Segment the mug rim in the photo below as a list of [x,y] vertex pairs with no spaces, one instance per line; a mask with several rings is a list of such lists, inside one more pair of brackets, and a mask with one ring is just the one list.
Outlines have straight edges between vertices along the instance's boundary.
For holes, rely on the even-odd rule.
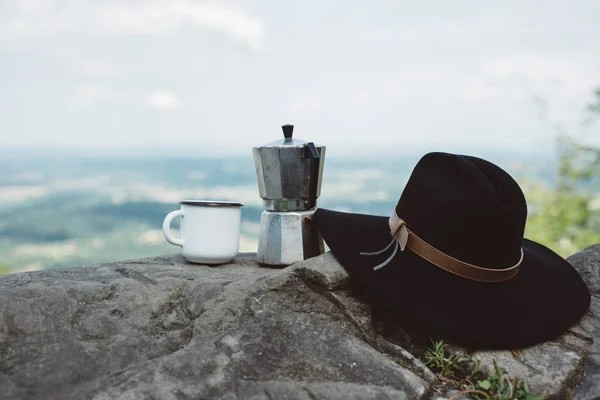
[[178,203],[183,205],[202,206],[206,206],[227,207],[238,207],[245,206],[241,202],[222,200],[194,200],[191,199],[187,200],[182,200]]

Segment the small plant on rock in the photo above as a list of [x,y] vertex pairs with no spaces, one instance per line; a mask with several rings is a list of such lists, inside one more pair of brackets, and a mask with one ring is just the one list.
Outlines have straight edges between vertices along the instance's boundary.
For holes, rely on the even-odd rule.
[[447,383],[460,387],[462,390],[452,396],[449,400],[455,400],[461,395],[467,394],[478,400],[544,400],[543,397],[532,394],[526,380],[520,380],[516,378],[510,378],[505,369],[498,366],[493,359],[494,373],[488,377],[479,370],[479,361],[469,356],[460,357],[456,355],[446,354],[446,345],[441,339],[439,341],[432,341],[433,347],[424,353],[424,363],[438,373],[441,380]]
[[460,375],[463,375],[470,372],[466,363],[473,361],[470,357],[459,357],[455,355],[446,354],[446,349],[447,345],[442,340],[436,341],[432,340],[433,348],[426,351],[424,355],[424,363],[426,365],[439,373],[441,377],[456,378]]
[[498,366],[495,360],[493,360],[494,370],[494,374],[484,379],[474,381],[468,380],[465,390],[454,395],[454,397],[460,394],[470,393],[476,400],[544,400],[544,397],[532,394],[526,380],[520,380],[517,378],[510,378],[505,369]]
[[424,359],[426,365],[431,368],[439,370],[440,375],[447,375],[451,372],[453,368],[454,360],[455,356],[446,356],[445,349],[447,345],[441,341],[433,342],[433,349],[429,349],[425,352]]

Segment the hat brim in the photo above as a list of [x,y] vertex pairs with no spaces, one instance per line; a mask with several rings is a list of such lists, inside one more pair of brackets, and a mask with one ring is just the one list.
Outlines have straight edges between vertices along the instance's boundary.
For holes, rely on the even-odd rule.
[[316,209],[312,220],[333,254],[354,281],[361,286],[377,305],[441,333],[468,347],[516,349],[553,339],[577,322],[590,306],[590,293],[582,278],[568,262],[547,247],[527,239],[523,240],[524,257],[518,274],[510,280],[499,283],[486,283],[469,280],[447,272],[435,266],[407,249],[398,253],[388,265],[376,271],[372,269],[391,255],[392,250],[376,256],[361,256],[359,252],[371,252],[383,249],[391,240],[387,217],[340,212],[326,209]]

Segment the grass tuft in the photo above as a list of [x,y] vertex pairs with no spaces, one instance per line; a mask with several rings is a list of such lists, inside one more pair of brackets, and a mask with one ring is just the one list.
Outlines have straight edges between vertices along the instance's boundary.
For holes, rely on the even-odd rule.
[[460,388],[461,390],[449,399],[453,400],[463,394],[468,394],[475,399],[480,400],[545,400],[542,396],[532,394],[527,381],[509,377],[505,369],[498,366],[495,360],[493,360],[494,372],[486,376],[480,369],[479,361],[471,356],[460,356],[448,354],[446,350],[447,346],[442,340],[432,341],[432,347],[427,349],[423,356],[424,363],[435,372],[442,381],[450,385]]

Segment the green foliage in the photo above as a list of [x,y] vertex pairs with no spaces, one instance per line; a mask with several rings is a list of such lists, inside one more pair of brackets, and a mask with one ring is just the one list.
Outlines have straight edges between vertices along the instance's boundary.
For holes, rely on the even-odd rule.
[[9,266],[4,264],[0,264],[0,275],[3,275],[8,274],[12,272],[12,270]]
[[588,109],[591,113],[596,114],[600,114],[600,88],[597,88],[595,92],[595,99],[588,105]]
[[427,349],[424,355],[424,364],[438,372],[442,376],[456,378],[457,374],[463,374],[468,372],[468,366],[464,363],[471,361],[471,358],[467,357],[459,357],[455,355],[446,354],[446,349],[447,345],[442,340],[436,341],[432,341],[433,348]]
[[[566,134],[561,133],[555,136],[555,144],[557,159],[556,177],[553,186],[549,188],[539,185],[527,185],[525,190],[531,211],[527,221],[526,236],[551,248],[562,256],[568,256],[592,244],[600,243],[600,211],[598,194],[598,181],[600,181],[600,148],[586,144],[582,141]],[[600,116],[600,89],[595,92],[596,101],[590,104],[588,108],[594,117]]]
[[433,342],[432,340],[433,349],[429,349],[425,352],[424,359],[426,365],[432,368],[439,370],[441,375],[447,375],[452,372],[455,360],[454,356],[446,356],[445,352],[446,344],[441,341]]
[[478,380],[474,383],[470,381],[465,392],[470,391],[474,397],[478,400],[543,400],[543,396],[538,396],[531,393],[528,383],[517,378],[510,378],[505,369],[498,366],[495,360],[493,360],[494,370],[493,374],[485,379]]
[[452,400],[462,394],[469,394],[477,400],[543,400],[543,397],[532,394],[527,381],[509,377],[505,369],[498,366],[493,359],[494,371],[491,375],[486,375],[480,371],[480,365],[478,360],[470,356],[462,356],[447,354],[446,350],[447,346],[442,340],[432,342],[432,348],[427,349],[423,356],[424,363],[438,373],[441,380],[461,388],[462,390],[451,397]]

